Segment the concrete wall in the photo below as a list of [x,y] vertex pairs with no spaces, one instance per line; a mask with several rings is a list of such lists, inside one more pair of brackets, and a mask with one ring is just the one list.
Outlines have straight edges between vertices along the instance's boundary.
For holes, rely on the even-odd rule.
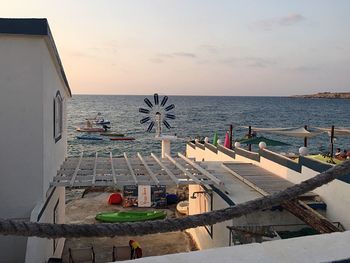
[[140,258],[136,261],[139,263],[199,263],[206,262],[229,263],[237,262],[242,263],[246,263],[267,262],[271,263],[292,262],[306,263],[313,262],[349,262],[350,254],[349,246],[350,238],[350,231],[346,232],[308,236],[297,238],[287,239],[261,243],[256,243],[225,248],[218,248],[202,251],[196,251],[188,253],[180,253],[161,256]]
[[[208,249],[216,247],[223,247],[229,245],[229,231],[226,226],[267,226],[272,225],[275,230],[281,231],[294,229],[298,230],[306,224],[285,210],[280,211],[278,210],[269,210],[261,211],[243,216],[237,218],[213,225],[212,238],[204,227],[200,227],[187,230],[196,243],[199,249]],[[213,210],[220,210],[229,207],[226,201],[222,199],[219,195],[213,192]],[[189,201],[189,214],[192,215],[201,213],[200,209],[199,198],[194,199],[190,198]],[[192,196],[193,192],[199,191],[203,191],[202,187],[198,185],[189,185],[189,196]],[[298,226],[287,226],[290,224],[295,225],[300,225]],[[279,226],[284,225],[286,226]]]
[[[0,191],[0,200],[8,200],[0,202],[0,218],[30,218],[30,213],[36,203],[42,199],[42,185],[41,176],[43,168],[43,162],[42,157],[43,153],[42,138],[43,134],[42,125],[42,95],[41,40],[37,38],[6,37],[0,35],[0,124],[0,174],[1,178]],[[26,246],[26,238],[16,237],[6,237],[0,236],[0,262],[24,262],[24,253]]]
[[[200,249],[206,249],[215,247],[219,247],[228,246],[229,242],[229,230],[225,227],[233,224],[231,220],[220,223],[213,225],[213,234],[212,239],[210,236],[205,228],[205,227],[192,228],[187,230],[194,240],[199,248]],[[213,210],[217,210],[222,209],[228,207],[228,204],[219,196],[215,193],[213,193]],[[192,215],[200,213],[199,208],[199,198],[195,199],[189,198],[189,214]],[[192,196],[193,192],[198,191],[204,191],[199,185],[189,185],[189,196]]]
[[[64,123],[62,139],[56,143],[53,137],[53,102],[55,94],[59,90],[64,101],[64,109],[65,113],[67,95],[44,37],[18,36],[0,35],[0,150],[0,175],[1,179],[0,190],[0,199],[8,201],[0,203],[0,217],[7,218],[29,219],[32,211],[37,204],[45,203],[47,191],[49,188],[49,184],[66,155],[66,128]],[[0,262],[24,262],[25,252],[27,244],[27,238],[7,237],[0,236]],[[64,207],[60,206],[60,212],[64,217]],[[37,247],[38,252],[46,248],[44,247]]]
[[[38,204],[33,210],[31,216],[31,221],[35,222],[50,223],[65,223],[65,187],[57,187],[50,189],[49,197],[46,202]],[[63,250],[64,244],[64,238],[56,239],[57,240],[41,238],[31,237],[27,241],[27,247],[26,251],[25,262],[28,263],[46,262],[48,258],[53,257],[60,258]],[[55,212],[55,208],[57,213],[56,217],[54,220]],[[51,195],[51,190],[53,192]],[[38,222],[38,217],[40,218]]]
[[[264,157],[260,156],[260,161],[255,161],[240,155],[236,154],[234,159],[220,151],[216,152],[207,153],[210,149],[206,148],[204,150],[197,147],[194,150],[191,146],[187,145],[186,149],[186,153],[189,158],[194,158],[198,161],[219,161],[237,161],[241,162],[252,163],[276,174],[296,184],[313,177],[320,173],[302,165],[301,172],[298,172]],[[347,212],[350,210],[350,186],[348,183],[338,180],[334,180],[334,181],[313,191],[323,199],[327,205],[326,217],[333,221],[339,221],[346,229],[350,229],[350,219]],[[280,156],[278,157],[282,159],[286,157]]]
[[0,216],[7,218],[16,218],[29,217],[32,210],[37,202],[42,201],[42,188],[43,184],[41,178],[43,171],[43,144],[42,140],[43,136],[42,99],[43,99],[42,86],[42,77],[43,75],[41,63],[42,59],[42,48],[43,40],[39,38],[15,37],[0,36],[0,93],[0,150],[0,175],[1,173],[0,196],[0,200],[9,200],[9,202],[0,202]]

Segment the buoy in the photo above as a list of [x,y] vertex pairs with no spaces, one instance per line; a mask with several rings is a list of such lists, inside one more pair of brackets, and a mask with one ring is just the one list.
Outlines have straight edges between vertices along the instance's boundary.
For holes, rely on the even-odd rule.
[[110,195],[108,201],[109,204],[121,204],[122,202],[122,197],[120,193],[114,193]]

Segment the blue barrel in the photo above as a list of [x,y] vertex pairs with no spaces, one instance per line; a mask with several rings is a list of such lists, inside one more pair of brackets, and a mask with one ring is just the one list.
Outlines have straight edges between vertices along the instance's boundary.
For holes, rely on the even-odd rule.
[[168,194],[166,195],[167,203],[168,205],[175,204],[179,203],[178,202],[178,196],[175,194]]

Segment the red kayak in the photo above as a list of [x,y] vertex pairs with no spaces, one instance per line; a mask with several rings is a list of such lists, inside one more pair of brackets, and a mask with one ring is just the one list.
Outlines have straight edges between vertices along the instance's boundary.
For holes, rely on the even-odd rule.
[[110,138],[110,140],[115,141],[120,141],[127,140],[128,141],[135,140],[135,138],[131,137],[116,137],[114,138]]

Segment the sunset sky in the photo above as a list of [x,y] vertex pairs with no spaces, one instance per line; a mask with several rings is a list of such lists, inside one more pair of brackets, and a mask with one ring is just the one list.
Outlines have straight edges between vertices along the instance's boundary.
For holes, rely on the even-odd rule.
[[27,17],[48,18],[73,94],[151,94],[156,93],[174,95],[254,95],[284,95],[303,94],[324,91],[350,91],[350,1],[342,0],[298,0],[292,1],[270,0],[243,1],[227,0],[123,0],[62,0],[58,1],[44,0],[0,0],[0,17]]

